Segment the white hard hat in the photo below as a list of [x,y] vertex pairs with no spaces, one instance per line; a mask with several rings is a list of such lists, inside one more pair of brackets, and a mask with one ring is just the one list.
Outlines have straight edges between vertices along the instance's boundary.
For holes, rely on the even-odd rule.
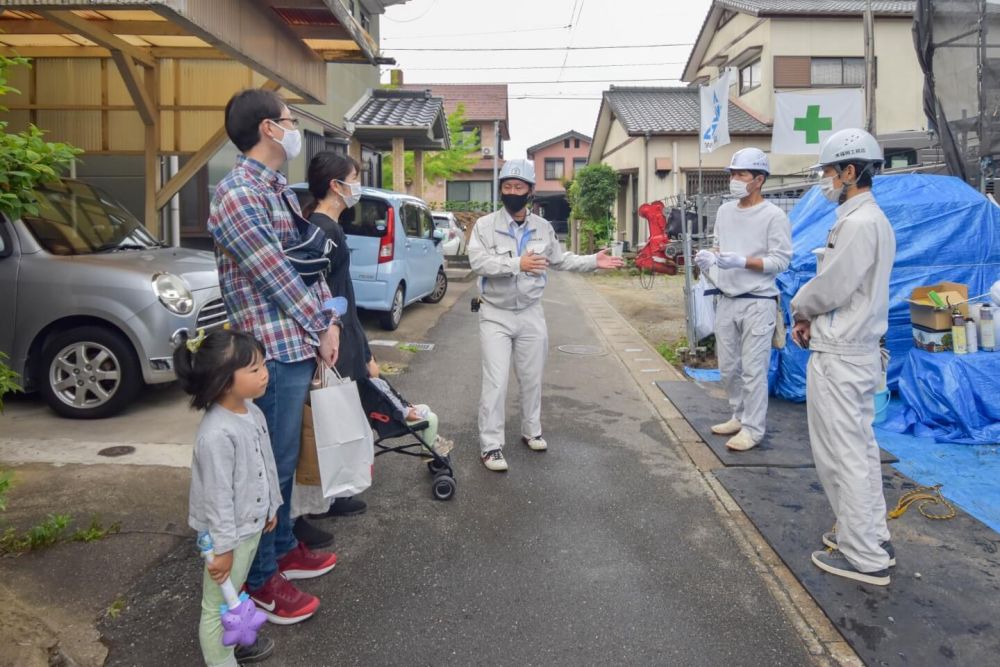
[[882,149],[875,138],[865,130],[857,128],[851,128],[838,131],[828,137],[821,148],[818,163],[811,168],[817,170],[829,165],[845,162],[869,162],[881,164],[884,160]]
[[1000,306],[1000,279],[991,286],[990,295],[992,300],[995,305]]
[[499,182],[512,178],[515,178],[533,186],[535,185],[535,170],[533,162],[523,159],[513,159],[505,162],[499,174],[498,179]]
[[770,175],[769,159],[763,151],[757,148],[745,148],[735,152],[732,157],[730,165],[727,168],[728,171],[740,170],[755,171],[762,171]]

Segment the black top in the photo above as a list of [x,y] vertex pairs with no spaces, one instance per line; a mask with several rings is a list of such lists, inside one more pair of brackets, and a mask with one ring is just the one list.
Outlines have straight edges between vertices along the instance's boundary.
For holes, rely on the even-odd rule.
[[367,363],[372,357],[365,333],[358,318],[355,293],[350,275],[350,251],[342,226],[327,215],[315,211],[309,218],[309,222],[323,230],[329,240],[333,241],[334,247],[327,256],[330,261],[330,269],[327,275],[327,282],[333,297],[340,296],[348,300],[348,310],[341,318],[341,327],[339,355],[336,367],[341,375],[356,381],[368,377]]

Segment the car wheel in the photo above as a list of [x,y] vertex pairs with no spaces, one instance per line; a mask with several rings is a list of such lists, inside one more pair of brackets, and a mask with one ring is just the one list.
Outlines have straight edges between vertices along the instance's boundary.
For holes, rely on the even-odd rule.
[[379,314],[380,326],[385,330],[392,331],[397,329],[401,321],[404,304],[404,290],[403,285],[399,285],[396,290],[393,298],[390,310]]
[[37,381],[41,394],[52,409],[61,416],[80,419],[103,418],[118,413],[132,401],[142,384],[140,369],[131,344],[118,334],[100,326],[83,326],[58,333],[47,341],[42,352]]
[[439,303],[444,297],[447,291],[448,285],[448,280],[443,268],[439,268],[437,275],[434,289],[432,293],[423,299],[424,303],[434,304]]

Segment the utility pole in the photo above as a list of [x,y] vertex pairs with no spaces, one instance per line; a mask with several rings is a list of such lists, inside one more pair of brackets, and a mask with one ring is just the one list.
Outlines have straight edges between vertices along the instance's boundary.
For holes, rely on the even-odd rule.
[[492,206],[492,211],[497,211],[498,191],[498,156],[500,144],[499,127],[499,120],[494,120],[494,139],[493,162]]
[[876,134],[875,76],[875,64],[874,45],[875,39],[872,0],[867,0],[864,15],[865,74],[865,94],[867,118],[867,129],[872,135]]

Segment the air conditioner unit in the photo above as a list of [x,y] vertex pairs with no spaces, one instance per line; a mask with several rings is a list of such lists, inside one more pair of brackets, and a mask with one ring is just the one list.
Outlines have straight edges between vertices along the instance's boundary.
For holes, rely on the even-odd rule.
[[485,146],[481,148],[481,152],[483,157],[492,157],[494,154],[494,149],[491,147]]

